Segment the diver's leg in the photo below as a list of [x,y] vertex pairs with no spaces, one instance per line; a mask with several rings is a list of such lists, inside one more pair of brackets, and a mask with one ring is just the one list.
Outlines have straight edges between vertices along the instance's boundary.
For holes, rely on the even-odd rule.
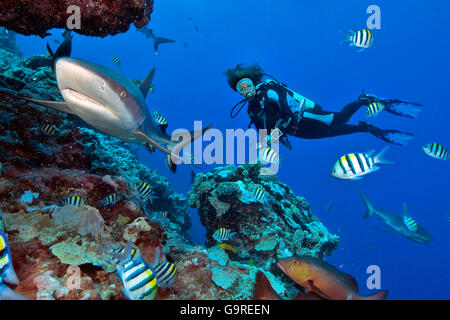
[[349,119],[363,106],[367,104],[363,101],[358,101],[360,100],[353,102],[352,102],[348,104],[339,112],[335,112],[335,116],[334,119],[333,124],[344,124],[349,121]]

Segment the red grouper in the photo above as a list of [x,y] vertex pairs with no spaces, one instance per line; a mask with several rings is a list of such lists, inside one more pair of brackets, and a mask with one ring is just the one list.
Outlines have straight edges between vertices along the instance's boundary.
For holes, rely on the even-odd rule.
[[289,278],[309,291],[314,293],[326,299],[333,300],[381,300],[386,299],[387,291],[380,291],[375,294],[368,296],[361,296],[358,291],[357,283],[353,277],[347,274],[342,272],[331,265],[320,259],[309,256],[299,256],[281,259],[277,264],[280,268]]

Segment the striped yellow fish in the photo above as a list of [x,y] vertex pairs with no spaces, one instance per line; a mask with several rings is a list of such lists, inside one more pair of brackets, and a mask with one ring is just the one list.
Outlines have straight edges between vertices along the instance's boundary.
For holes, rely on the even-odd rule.
[[55,135],[57,130],[55,126],[49,124],[43,123],[42,125],[41,123],[40,129],[43,133],[49,135]]
[[103,206],[112,206],[123,199],[123,195],[119,193],[114,193],[107,196],[98,202]]
[[265,202],[265,201],[267,198],[267,193],[264,189],[257,187],[255,187],[251,193],[251,194],[253,198],[254,199],[260,202]]
[[362,49],[358,51],[362,51],[372,46],[374,42],[374,38],[373,34],[370,30],[366,29],[361,30],[341,31],[346,35],[346,39],[341,43],[344,44],[349,44],[349,46],[361,48]]
[[371,151],[367,153],[353,153],[347,154],[339,158],[339,159],[335,164],[332,171],[332,176],[341,179],[349,179],[354,180],[361,179],[362,176],[369,173],[374,172],[380,169],[376,164],[392,164],[392,162],[383,158],[389,147],[386,147],[374,156],[375,151]]
[[163,116],[157,111],[154,111],[153,113],[155,121],[160,125],[168,125],[168,123],[167,119]]
[[231,230],[229,229],[223,228],[219,228],[219,229],[215,231],[213,235],[213,239],[219,242],[231,240],[232,238],[236,233],[237,232],[231,232]]
[[112,56],[111,59],[116,66],[121,67],[121,63],[120,59],[116,56]]
[[419,227],[418,223],[413,219],[412,218],[407,216],[403,216],[403,221],[405,225],[409,230],[413,232],[417,232]]
[[67,197],[63,203],[63,205],[71,205],[79,207],[85,205],[85,200],[80,197],[81,196],[75,195],[73,196],[71,196]]
[[366,112],[367,117],[372,117],[377,115],[384,110],[385,107],[384,104],[383,104],[379,102],[376,102],[372,103],[367,107]]
[[423,147],[423,151],[428,155],[434,158],[436,158],[442,160],[446,160],[450,159],[450,155],[447,148],[437,143],[430,143],[424,146]]
[[163,288],[168,287],[173,283],[177,270],[175,264],[166,261],[155,267],[155,270],[158,283],[158,287]]

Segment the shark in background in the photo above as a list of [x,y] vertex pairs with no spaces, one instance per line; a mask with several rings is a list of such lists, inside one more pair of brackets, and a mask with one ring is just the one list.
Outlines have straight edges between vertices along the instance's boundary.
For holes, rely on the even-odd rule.
[[149,28],[145,26],[141,28],[139,28],[136,30],[142,33],[147,37],[145,38],[152,38],[156,56],[158,53],[158,48],[160,44],[167,43],[173,43],[176,41],[175,40],[159,37],[154,35],[153,30],[154,29],[149,29]]
[[364,218],[368,218],[375,214],[388,226],[393,230],[389,231],[384,231],[387,232],[399,234],[405,237],[410,240],[427,245],[434,240],[432,236],[419,224],[415,220],[410,217],[407,206],[403,202],[403,215],[399,215],[390,213],[382,209],[378,210],[373,206],[365,195],[359,190],[359,193],[365,204],[367,208],[367,211]]
[[[131,80],[114,70],[101,65],[82,60],[64,56],[60,57],[55,54],[59,52],[67,53],[67,50],[57,50],[52,59],[56,62],[54,66],[58,87],[65,101],[48,101],[32,99],[27,97],[20,97],[31,102],[63,112],[76,115],[95,128],[107,134],[126,142],[142,144],[151,152],[157,149],[167,154],[167,163],[172,172],[176,171],[175,160],[190,164],[190,159],[181,159],[178,155],[182,148],[203,135],[211,126],[200,130],[169,136],[160,126],[146,105],[145,99],[151,87],[155,69],[151,70],[146,79],[138,86]],[[68,46],[66,41],[63,46]]]

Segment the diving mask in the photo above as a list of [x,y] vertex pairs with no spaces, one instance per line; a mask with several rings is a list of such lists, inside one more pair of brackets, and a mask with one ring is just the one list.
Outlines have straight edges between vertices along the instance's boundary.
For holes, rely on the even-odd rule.
[[236,86],[236,90],[241,94],[247,98],[252,97],[255,95],[255,87],[252,80],[248,78],[243,78],[238,82]]

